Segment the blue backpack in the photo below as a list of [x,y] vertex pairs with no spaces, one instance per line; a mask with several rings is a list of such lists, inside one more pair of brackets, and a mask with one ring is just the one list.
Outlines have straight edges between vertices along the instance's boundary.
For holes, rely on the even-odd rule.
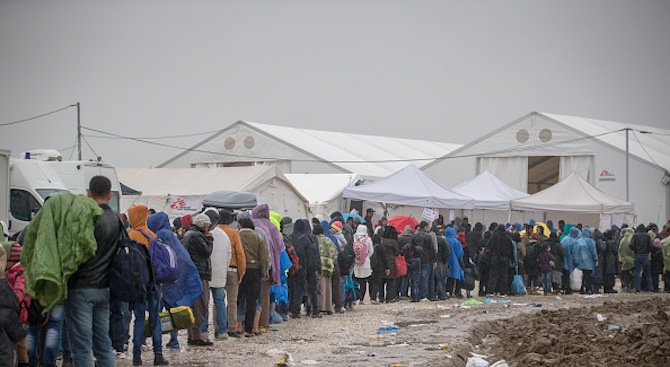
[[179,276],[179,271],[177,263],[177,258],[176,254],[172,248],[166,244],[158,237],[154,238],[149,235],[143,230],[139,230],[146,238],[150,240],[149,254],[153,272],[154,280],[158,283],[162,283],[175,284]]
[[110,288],[111,298],[119,301],[131,303],[142,303],[146,302],[146,296],[151,286],[151,278],[149,260],[146,248],[144,246],[129,238],[125,230],[126,229],[122,229],[122,237],[117,250],[112,261],[110,271]]

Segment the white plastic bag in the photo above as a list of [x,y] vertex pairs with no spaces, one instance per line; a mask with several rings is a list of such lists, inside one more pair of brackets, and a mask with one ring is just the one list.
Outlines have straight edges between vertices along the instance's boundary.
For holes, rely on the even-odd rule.
[[576,268],[575,268],[570,275],[570,286],[573,291],[578,291],[581,289],[582,285],[582,280],[583,274],[581,270]]

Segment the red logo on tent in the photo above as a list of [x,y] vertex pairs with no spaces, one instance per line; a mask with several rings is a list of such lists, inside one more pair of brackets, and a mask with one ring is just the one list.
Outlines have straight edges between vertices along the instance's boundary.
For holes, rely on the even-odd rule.
[[600,176],[610,176],[609,172],[605,169],[603,169],[600,174]]
[[187,204],[185,200],[181,198],[179,198],[170,204],[170,208],[173,209],[180,209],[184,208]]

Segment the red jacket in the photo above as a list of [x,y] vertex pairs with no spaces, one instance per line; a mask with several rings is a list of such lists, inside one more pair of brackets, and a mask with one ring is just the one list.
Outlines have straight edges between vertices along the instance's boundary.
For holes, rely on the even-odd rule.
[[31,299],[25,294],[25,285],[24,268],[21,263],[16,263],[7,271],[6,279],[13,290],[16,296],[19,301],[20,307],[20,322],[27,322],[28,318],[28,309],[30,306]]

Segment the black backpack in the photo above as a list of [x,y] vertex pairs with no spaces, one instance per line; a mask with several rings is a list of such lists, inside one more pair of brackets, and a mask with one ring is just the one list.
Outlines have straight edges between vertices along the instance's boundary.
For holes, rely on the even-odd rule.
[[135,303],[142,303],[146,301],[146,297],[152,283],[149,256],[145,246],[129,238],[124,228],[122,231],[122,237],[111,265],[110,274],[110,291],[112,299],[124,302]]

